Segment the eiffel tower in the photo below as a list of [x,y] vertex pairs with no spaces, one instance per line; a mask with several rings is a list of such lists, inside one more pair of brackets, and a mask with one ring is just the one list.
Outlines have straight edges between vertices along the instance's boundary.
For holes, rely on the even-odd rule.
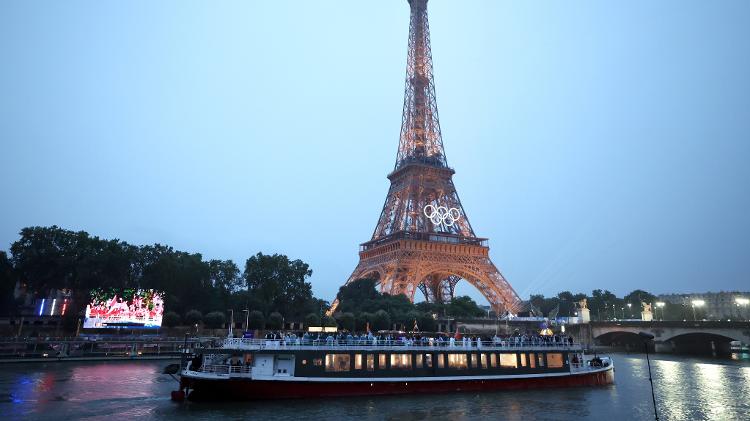
[[[398,153],[394,169],[388,176],[391,185],[382,211],[371,240],[360,245],[360,261],[347,282],[362,278],[377,279],[381,293],[404,294],[413,301],[416,290],[420,289],[428,302],[447,302],[453,298],[455,285],[463,278],[479,290],[497,312],[519,310],[521,301],[514,290],[490,260],[487,239],[476,236],[461,203],[452,179],[454,170],[448,166],[443,146],[436,101],[427,9],[427,0],[408,0],[411,8],[405,95]],[[328,314],[334,312],[339,303],[335,299]]]

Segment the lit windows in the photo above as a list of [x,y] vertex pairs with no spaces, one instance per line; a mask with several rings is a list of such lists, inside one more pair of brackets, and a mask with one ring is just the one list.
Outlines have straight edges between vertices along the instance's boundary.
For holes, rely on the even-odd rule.
[[448,356],[448,366],[453,369],[468,369],[468,360],[466,354],[462,354],[450,353]]
[[547,356],[547,366],[550,368],[559,368],[563,367],[563,355],[560,353],[548,353]]
[[444,368],[445,366],[445,354],[439,354],[437,355],[438,363],[438,368]]
[[493,353],[491,354],[490,355],[490,359],[491,367],[493,367],[493,368],[497,367],[497,355]]
[[367,371],[374,371],[374,354],[367,354]]
[[482,355],[481,353],[481,365],[483,369],[489,368],[488,367],[487,354],[483,353]]
[[415,368],[420,369],[422,368],[423,364],[423,356],[422,354],[418,354],[414,357],[416,358],[415,364]]
[[386,365],[386,355],[384,354],[379,354],[378,357],[378,368],[382,370],[387,368]]
[[361,370],[362,368],[362,354],[355,354],[355,370]]
[[325,363],[325,372],[344,372],[350,370],[350,364],[351,360],[349,354],[326,354]]
[[526,367],[527,365],[527,358],[526,354],[522,354],[524,353],[520,354],[521,365],[522,367]]
[[517,354],[513,353],[514,354],[508,353],[501,353],[500,356],[500,367],[516,368],[518,367],[517,356]]
[[425,367],[428,368],[432,368],[432,354],[426,354],[425,357]]
[[540,353],[541,354],[537,354],[538,363],[538,367],[544,367],[544,355]]
[[412,365],[411,354],[391,354],[390,363],[390,369],[411,369]]
[[529,360],[530,368],[535,368],[536,366],[536,360],[535,355],[534,353],[530,353],[529,356]]
[[478,359],[477,354],[472,353],[471,356],[471,364],[473,368],[478,368]]

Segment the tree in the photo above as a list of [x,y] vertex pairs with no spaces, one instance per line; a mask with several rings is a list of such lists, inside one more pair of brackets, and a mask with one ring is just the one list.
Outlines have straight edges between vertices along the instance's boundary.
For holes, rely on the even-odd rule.
[[322,321],[323,326],[328,327],[335,327],[338,325],[337,324],[334,318],[330,316],[326,315],[324,315]]
[[353,313],[349,312],[345,312],[343,313],[338,313],[338,323],[340,327],[351,332],[355,330],[355,317]]
[[16,309],[16,303],[14,297],[14,292],[17,279],[14,268],[5,251],[0,251],[0,313],[4,313],[9,315],[14,313]]
[[435,320],[430,313],[421,313],[417,319],[419,324],[419,329],[424,332],[434,332],[437,326]]
[[374,314],[367,312],[361,312],[356,318],[356,329],[364,332],[367,331],[368,323],[371,331],[374,327],[373,322],[374,318]]
[[381,296],[375,287],[377,282],[375,279],[361,278],[353,281],[341,287],[337,295],[339,302],[339,310],[343,312],[358,312],[367,307],[371,307],[372,303],[378,300]]
[[480,307],[479,307],[475,301],[468,296],[460,296],[453,298],[448,306],[448,314],[455,317],[478,317],[484,315],[485,311]]
[[265,325],[265,318],[262,312],[258,310],[254,310],[249,313],[248,318],[248,329],[263,329]]
[[224,313],[215,311],[213,312],[207,313],[203,319],[205,325],[209,328],[213,329],[222,328],[226,322],[226,318]]
[[373,324],[375,330],[390,330],[391,326],[391,320],[390,316],[386,311],[382,310],[378,310],[373,316]]
[[208,298],[212,308],[230,308],[232,294],[240,290],[243,284],[239,269],[235,263],[231,260],[223,260],[213,259],[208,262],[208,282],[211,287],[211,293]]
[[269,316],[267,320],[266,327],[270,329],[281,329],[283,324],[283,317],[280,313],[276,312],[272,312]]
[[196,310],[189,310],[185,315],[185,321],[188,325],[192,325],[200,323],[203,317],[202,313],[200,311]]
[[181,321],[180,315],[173,311],[169,311],[164,314],[162,321],[162,324],[166,327],[174,327],[180,325]]
[[305,310],[313,299],[311,284],[305,280],[312,274],[308,264],[300,260],[289,260],[288,256],[278,254],[268,255],[258,253],[246,260],[245,270],[243,275],[249,291],[260,299],[263,310],[267,311],[276,310],[281,312],[289,318],[300,317],[305,314]]
[[304,323],[305,327],[314,326],[319,326],[320,324],[320,317],[316,314],[314,313],[310,313],[305,316]]
[[[635,317],[635,315],[640,315],[642,308],[642,303],[650,304],[655,307],[656,297],[652,294],[643,290],[637,289],[630,293],[625,296],[623,300],[628,311],[631,317]],[[628,308],[628,303],[630,305]]]

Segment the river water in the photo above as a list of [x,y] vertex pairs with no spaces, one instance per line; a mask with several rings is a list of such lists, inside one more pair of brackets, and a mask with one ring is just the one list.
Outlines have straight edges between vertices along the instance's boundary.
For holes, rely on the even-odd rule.
[[[176,382],[168,376],[159,374],[168,361],[10,364],[0,365],[0,413],[6,419],[48,419],[52,420],[157,418],[289,420],[313,419],[322,420],[481,420],[485,419],[530,420],[653,420],[653,410],[646,361],[640,354],[612,354],[616,369],[616,385],[605,387],[502,392],[464,393],[314,400],[274,401],[247,403],[174,403],[169,400],[169,392],[176,388]],[[659,415],[664,420],[750,420],[750,361],[659,355],[651,360]]]

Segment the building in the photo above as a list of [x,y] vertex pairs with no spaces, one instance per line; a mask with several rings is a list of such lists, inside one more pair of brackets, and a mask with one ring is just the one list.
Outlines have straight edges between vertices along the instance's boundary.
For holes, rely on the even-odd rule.
[[681,305],[692,308],[696,313],[699,319],[716,320],[736,319],[741,320],[750,318],[750,292],[741,292],[735,291],[723,292],[690,293],[680,294],[663,294],[657,296],[657,307],[659,302]]

